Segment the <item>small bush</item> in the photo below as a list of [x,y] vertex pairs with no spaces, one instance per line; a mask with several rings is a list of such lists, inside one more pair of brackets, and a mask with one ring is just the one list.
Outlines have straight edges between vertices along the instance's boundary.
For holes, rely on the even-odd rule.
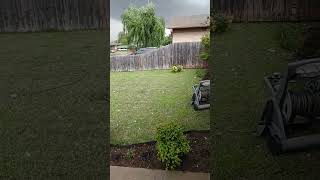
[[174,65],[175,66],[172,66],[171,70],[172,68],[172,72],[178,72],[178,67]]
[[196,72],[196,77],[201,78],[201,79],[204,78],[206,72],[203,70],[197,69]]
[[205,60],[205,61],[209,60],[210,56],[211,55],[207,52],[200,52],[200,59]]
[[172,72],[177,73],[177,72],[181,72],[183,70],[183,66],[181,65],[176,65],[172,66],[171,70],[172,68]]
[[228,17],[222,14],[218,13],[213,13],[212,18],[212,24],[213,32],[218,33],[227,32],[225,31],[229,30],[232,22],[232,17]]
[[277,34],[277,38],[279,41],[280,45],[282,48],[293,52],[297,52],[303,45],[304,41],[304,29],[301,25],[297,24],[285,24],[281,25]]
[[208,61],[210,58],[210,33],[208,33],[204,35],[201,39],[201,43],[200,58],[201,59],[205,61]]
[[185,135],[184,135],[181,127],[175,123],[168,123],[170,124],[163,125],[157,128],[156,138],[157,144],[156,142],[156,147],[158,154],[158,158],[161,162],[165,164],[166,169],[170,169],[170,170],[174,169],[178,166],[180,166],[181,162],[182,162],[181,157],[190,151],[190,148],[188,140],[187,140]]

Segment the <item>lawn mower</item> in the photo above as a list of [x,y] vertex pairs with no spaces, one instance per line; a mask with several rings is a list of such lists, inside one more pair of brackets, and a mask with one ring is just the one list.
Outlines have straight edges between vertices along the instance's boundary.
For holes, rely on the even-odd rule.
[[200,83],[192,87],[193,91],[192,101],[191,103],[194,107],[195,110],[201,110],[210,108],[210,80],[202,80],[204,81],[200,81]]
[[258,123],[257,130],[258,135],[267,137],[267,143],[270,149],[273,154],[278,154],[290,151],[295,151],[318,146],[320,147],[320,135],[318,126],[320,121],[320,58],[314,58],[312,59],[307,59],[291,63],[288,64],[288,69],[283,73],[274,73],[273,75],[265,77],[264,80],[266,88],[266,93],[267,97],[266,102],[262,116]]

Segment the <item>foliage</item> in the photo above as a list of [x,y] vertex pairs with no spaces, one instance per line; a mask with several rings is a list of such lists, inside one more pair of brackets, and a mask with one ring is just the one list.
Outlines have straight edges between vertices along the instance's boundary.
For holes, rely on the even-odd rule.
[[213,32],[218,33],[227,32],[225,31],[229,30],[232,22],[232,17],[228,17],[220,13],[218,13],[214,12],[212,15],[212,20],[211,24],[213,31]]
[[172,43],[172,36],[166,36],[164,39],[163,43],[161,44],[164,46],[168,45]]
[[156,141],[157,141],[156,146],[156,148],[158,152],[158,157],[161,162],[165,164],[166,168],[171,170],[174,169],[181,164],[182,160],[181,161],[181,157],[190,151],[190,148],[189,143],[184,134],[182,129],[178,124],[174,123],[168,123],[157,128]]
[[124,27],[124,31],[127,35],[127,39],[129,44],[134,44],[138,47],[152,47],[156,46],[158,47],[162,44],[164,40],[165,31],[164,18],[155,16],[155,7],[153,3],[149,3],[146,5],[139,8],[134,6],[130,5],[128,9],[125,10],[121,17]]
[[172,72],[176,72],[174,73],[178,72],[178,67],[174,65],[173,67],[172,65]]
[[208,61],[210,57],[210,33],[208,33],[202,37],[201,40],[201,45],[200,58],[205,61]]
[[301,25],[293,23],[288,23],[290,24],[283,24],[281,25],[277,34],[277,38],[282,48],[293,52],[297,52],[303,45],[304,39],[303,33],[304,35],[304,29]]
[[176,65],[172,66],[171,70],[172,68],[172,72],[177,73],[177,72],[181,72],[183,70],[183,66],[181,65]]
[[206,72],[202,70],[197,69],[196,72],[196,77],[201,78],[201,79],[205,76]]
[[118,43],[127,45],[128,43],[128,39],[127,35],[124,31],[120,31],[122,32],[119,32],[118,37]]
[[137,47],[135,45],[131,44],[128,46],[128,49],[136,49]]

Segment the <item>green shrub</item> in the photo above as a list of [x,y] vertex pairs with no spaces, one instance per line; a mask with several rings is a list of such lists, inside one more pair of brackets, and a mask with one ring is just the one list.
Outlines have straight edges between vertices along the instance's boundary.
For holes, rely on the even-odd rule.
[[162,45],[165,46],[171,44],[172,44],[172,36],[166,36],[163,41]]
[[176,65],[172,66],[171,70],[172,68],[172,72],[176,73],[177,72],[181,72],[183,70],[183,66],[181,65]]
[[200,59],[205,60],[205,61],[209,60],[210,56],[211,55],[207,52],[203,51],[204,52],[200,52]]
[[206,72],[203,70],[197,69],[196,71],[196,75],[197,77],[202,79],[203,78],[204,78]]
[[284,49],[291,51],[296,52],[303,46],[304,40],[304,29],[301,25],[292,23],[288,24],[285,24],[281,25],[277,34],[277,39],[279,40],[280,46]]
[[171,70],[172,68],[172,72],[178,72],[178,67],[174,65],[175,66],[172,66]]
[[161,162],[165,164],[166,169],[170,169],[170,170],[174,169],[178,166],[180,166],[182,161],[181,157],[190,151],[190,148],[188,140],[187,140],[185,135],[184,135],[181,127],[175,123],[170,123],[161,126],[157,128],[156,138],[157,144],[156,142],[156,147],[158,154],[158,158]]
[[183,70],[183,66],[182,65],[178,65],[177,68],[178,68],[178,72],[181,72]]
[[208,33],[204,35],[201,39],[201,44],[200,59],[205,60],[203,61],[208,61],[210,57],[210,33]]
[[232,22],[232,18],[230,17],[228,17],[220,13],[213,13],[212,20],[212,24],[213,32],[218,33],[227,32],[225,31],[229,30]]

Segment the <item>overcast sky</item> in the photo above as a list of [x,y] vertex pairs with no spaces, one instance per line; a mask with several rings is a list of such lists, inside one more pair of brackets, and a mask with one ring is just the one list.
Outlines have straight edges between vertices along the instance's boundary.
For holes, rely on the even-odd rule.
[[[149,0],[155,4],[156,8],[156,15],[161,16],[165,19],[166,23],[170,17],[175,16],[183,16],[203,14],[210,14],[210,0]],[[138,6],[145,5],[148,1],[148,0],[111,0],[110,3],[110,41],[116,40],[118,34],[123,28],[120,17],[124,10],[131,4]]]

